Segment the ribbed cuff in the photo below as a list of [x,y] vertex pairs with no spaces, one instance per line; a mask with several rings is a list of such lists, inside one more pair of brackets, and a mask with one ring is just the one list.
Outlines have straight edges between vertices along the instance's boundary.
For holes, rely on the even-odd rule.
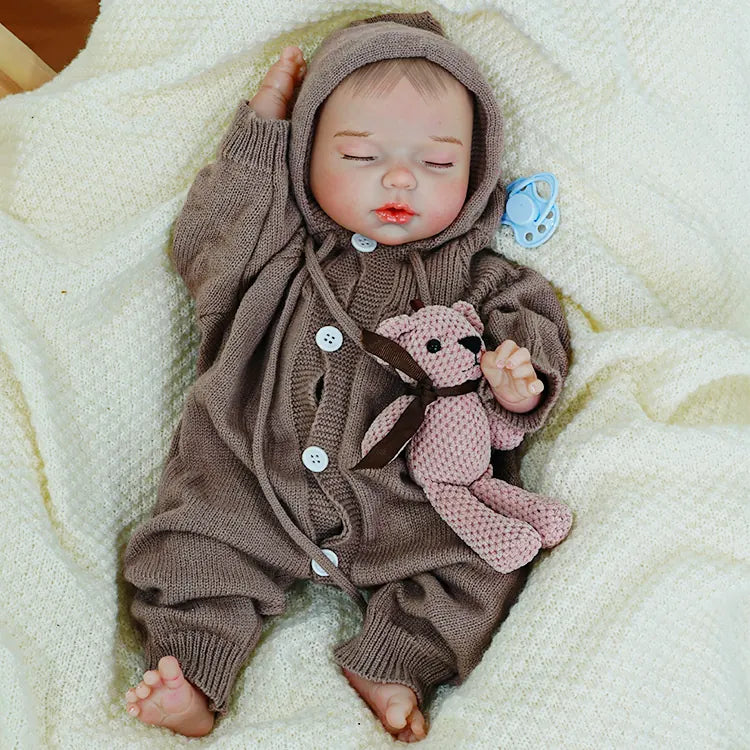
[[248,650],[211,633],[195,631],[182,631],[170,635],[166,640],[156,643],[149,640],[144,648],[149,669],[156,669],[158,662],[164,656],[173,654],[179,662],[186,679],[201,690],[209,699],[209,710],[226,714],[228,698],[240,668],[248,655]]
[[428,644],[419,642],[417,638],[380,615],[368,613],[363,631],[356,637],[334,650],[334,659],[339,666],[368,679],[378,682],[403,684],[414,690],[421,708],[425,696],[431,688],[448,680],[455,675],[454,670],[439,659],[435,653],[430,651]]
[[263,119],[257,116],[246,100],[237,107],[232,123],[222,139],[218,151],[221,157],[261,170],[273,172],[286,167],[286,158],[290,124],[290,120],[272,119]]

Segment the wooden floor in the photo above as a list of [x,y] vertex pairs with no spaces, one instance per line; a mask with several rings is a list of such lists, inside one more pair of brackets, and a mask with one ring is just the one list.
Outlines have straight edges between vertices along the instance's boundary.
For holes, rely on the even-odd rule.
[[76,55],[84,47],[92,25],[99,12],[99,0],[0,0],[0,23],[25,44],[39,57],[56,72],[62,70]]

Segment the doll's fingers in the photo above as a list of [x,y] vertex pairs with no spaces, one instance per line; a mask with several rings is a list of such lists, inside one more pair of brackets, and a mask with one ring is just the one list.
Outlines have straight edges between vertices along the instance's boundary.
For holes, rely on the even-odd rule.
[[520,398],[528,398],[533,395],[529,389],[529,381],[525,380],[521,378],[516,379],[511,382],[513,383],[512,388]]
[[503,369],[495,365],[495,352],[486,352],[482,357],[480,361],[480,367],[485,378],[493,388],[497,388],[502,383],[509,378],[509,373]]
[[530,362],[530,351],[525,347],[521,347],[513,352],[513,354],[509,356],[506,362],[506,367],[509,369],[513,369],[527,362]]
[[284,48],[281,53],[280,59],[287,59],[299,63],[304,63],[304,56],[301,49],[297,46],[292,45]]
[[520,365],[513,367],[511,371],[513,379],[518,379],[520,378],[526,380],[530,379],[533,381],[536,377],[536,373],[530,362],[527,362]]
[[532,395],[536,395],[541,393],[544,389],[544,385],[542,381],[538,379],[534,379],[531,383],[528,384],[528,389]]
[[498,350],[487,350],[482,355],[480,359],[480,365],[485,373],[486,375],[494,369],[497,376],[497,370],[501,371],[505,363],[504,357],[502,360]]
[[514,341],[510,339],[506,339],[499,345],[495,351],[497,366],[499,367],[503,367],[507,359],[515,352],[518,347]]
[[286,96],[291,92],[291,88],[301,80],[301,75],[307,68],[301,52],[298,47],[285,47],[279,58],[269,69],[261,85],[270,88],[280,89]]
[[480,359],[480,366],[483,371],[490,368],[496,367],[497,355],[495,351],[487,350],[481,354]]

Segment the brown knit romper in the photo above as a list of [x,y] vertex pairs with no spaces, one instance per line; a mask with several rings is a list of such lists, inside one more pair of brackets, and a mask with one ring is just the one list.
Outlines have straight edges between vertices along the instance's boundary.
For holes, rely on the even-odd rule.
[[[360,348],[360,329],[374,330],[382,319],[409,311],[409,301],[417,296],[437,305],[469,300],[481,314],[489,349],[508,337],[527,348],[546,390],[543,402],[529,414],[511,414],[497,404],[487,386],[479,392],[508,422],[530,433],[540,427],[558,397],[567,369],[568,331],[553,288],[534,271],[511,263],[490,249],[505,199],[500,177],[502,122],[494,95],[472,58],[447,40],[430,14],[378,17],[330,34],[312,60],[290,121],[262,120],[242,101],[215,159],[197,174],[174,232],[174,262],[194,298],[201,334],[196,381],[190,390],[165,463],[154,515],[135,530],[125,553],[124,575],[136,588],[131,611],[143,634],[150,669],[167,653],[178,657],[187,678],[210,698],[212,708],[223,713],[238,670],[257,643],[264,616],[283,612],[287,587],[298,578],[339,586],[367,608],[361,633],[335,650],[337,664],[372,680],[408,684],[422,702],[429,688],[450,679],[463,679],[476,664],[520,586],[525,572],[497,573],[468,548],[438,516],[407,472],[402,455],[383,469],[351,470],[360,458],[360,441],[374,418],[401,392],[401,380]],[[327,96],[353,69],[382,58],[411,56],[428,58],[449,70],[475,97],[475,117],[471,175],[466,204],[452,225],[434,237],[398,246],[380,246],[333,223],[311,197],[307,178],[315,115]],[[495,456],[496,475],[519,484],[516,452]]]

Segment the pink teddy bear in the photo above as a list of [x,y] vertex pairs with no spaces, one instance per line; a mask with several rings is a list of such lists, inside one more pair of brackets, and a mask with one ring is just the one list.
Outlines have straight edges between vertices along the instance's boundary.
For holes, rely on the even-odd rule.
[[406,460],[411,476],[421,486],[433,507],[463,541],[495,569],[505,574],[530,562],[541,548],[551,548],[566,538],[572,523],[572,513],[566,505],[551,498],[532,493],[492,476],[491,449],[509,450],[520,444],[525,433],[506,422],[490,403],[484,404],[477,391],[482,377],[479,360],[486,350],[482,337],[484,327],[474,307],[462,300],[449,307],[414,302],[415,314],[397,316],[381,322],[375,334],[364,332],[363,345],[380,361],[392,365],[407,384],[407,395],[400,396],[381,412],[366,433],[361,445],[363,458],[355,468],[379,468],[406,448]]

